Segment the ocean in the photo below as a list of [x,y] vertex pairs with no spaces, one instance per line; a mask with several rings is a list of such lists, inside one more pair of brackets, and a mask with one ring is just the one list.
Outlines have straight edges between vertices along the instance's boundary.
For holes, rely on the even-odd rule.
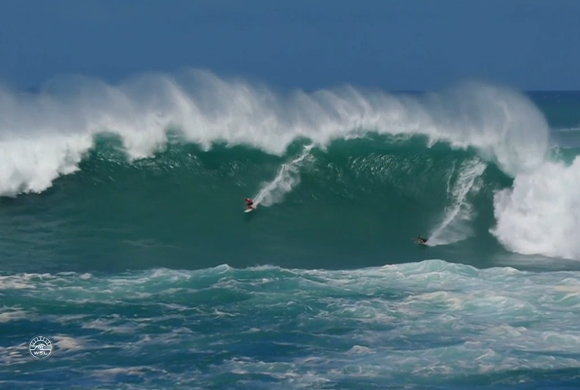
[[[0,87],[0,389],[576,389],[580,387],[580,240],[580,95],[578,91],[524,92],[485,83],[461,83],[442,91],[394,92],[349,86],[313,91],[285,91],[239,79],[225,79],[206,71],[185,70],[176,74],[144,74],[114,85],[83,77],[58,78],[32,92]],[[30,351],[38,335],[50,340],[49,356],[42,358]],[[257,202],[256,211],[243,213],[246,196]],[[415,243],[418,234],[429,239],[426,246]]]

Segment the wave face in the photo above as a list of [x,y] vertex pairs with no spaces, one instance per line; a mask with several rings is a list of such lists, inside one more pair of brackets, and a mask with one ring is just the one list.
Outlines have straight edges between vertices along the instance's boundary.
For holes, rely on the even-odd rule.
[[[6,216],[0,224],[3,237],[9,237],[2,246],[5,259],[15,259],[15,266],[26,249],[28,271],[39,268],[36,259],[56,258],[79,271],[112,266],[138,268],[163,265],[180,268],[204,268],[226,263],[239,268],[259,264],[274,264],[287,267],[348,268],[419,260],[422,256],[449,253],[452,259],[483,264],[486,256],[505,252],[488,231],[493,225],[493,202],[496,189],[508,188],[513,180],[493,165],[489,165],[474,151],[453,150],[444,144],[428,148],[424,138],[398,139],[391,136],[374,135],[367,138],[333,142],[323,150],[301,142],[292,144],[285,155],[275,156],[251,148],[216,146],[208,152],[194,145],[173,144],[151,158],[128,162],[115,140],[102,138],[81,163],[77,173],[57,180],[51,189],[40,195],[3,199],[2,208]],[[416,246],[412,239],[419,234],[430,237],[429,253]],[[258,209],[250,214],[242,213],[245,196],[254,198]],[[480,246],[487,249],[476,257]]]
[[[0,320],[0,386],[11,389],[31,389],[50,385],[60,388],[141,389],[173,388],[178,389],[260,389],[397,388],[450,389],[466,388],[568,389],[578,387],[580,360],[578,329],[580,278],[579,272],[522,272],[509,268],[478,269],[433,259],[425,262],[346,271],[299,270],[270,267],[235,269],[224,265],[206,270],[191,271],[159,269],[105,276],[87,273],[33,274],[0,275],[0,291],[5,305]],[[38,369],[31,375],[27,345],[31,330],[52,339],[54,348],[49,360],[35,364],[50,364],[50,369]]]
[[[580,260],[580,244],[566,238],[580,226],[575,184],[580,173],[575,150],[559,145],[555,149],[546,117],[528,97],[501,87],[471,83],[437,93],[396,94],[345,87],[311,92],[296,91],[286,94],[239,80],[225,80],[205,71],[187,70],[175,75],[147,75],[113,86],[85,78],[59,79],[47,84],[39,93],[26,94],[0,90],[0,190],[4,217],[0,221],[0,232],[11,239],[0,245],[0,253],[17,267],[24,250],[30,259],[57,259],[68,266],[88,261],[93,266],[168,266],[205,268],[225,263],[238,267],[266,263],[289,267],[356,267],[421,260],[427,254],[411,242],[419,234],[430,237],[429,256],[481,265],[512,252],[545,261],[544,256]],[[242,197],[254,197],[259,208],[248,216],[240,212]],[[568,114],[559,134],[572,134],[577,124]]]

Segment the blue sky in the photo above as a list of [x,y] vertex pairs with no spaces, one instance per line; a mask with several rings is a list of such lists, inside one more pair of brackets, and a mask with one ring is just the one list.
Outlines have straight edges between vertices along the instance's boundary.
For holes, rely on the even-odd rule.
[[500,83],[520,89],[580,89],[580,0],[389,0],[381,1],[307,0],[278,1],[204,0],[50,0],[1,0],[0,5],[0,81],[21,88],[36,87],[53,77],[71,73],[95,76],[114,83],[138,73],[152,71],[172,72],[182,67],[204,68],[223,76],[238,76],[258,80],[279,88],[302,88],[308,90],[347,83],[391,90],[420,90],[444,88],[464,79],[473,79]]

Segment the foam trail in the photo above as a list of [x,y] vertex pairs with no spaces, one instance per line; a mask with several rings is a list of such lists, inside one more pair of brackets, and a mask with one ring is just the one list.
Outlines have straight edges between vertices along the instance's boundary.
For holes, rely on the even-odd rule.
[[93,146],[95,134],[107,132],[119,137],[130,159],[147,157],[164,148],[167,142],[167,130],[179,131],[184,141],[196,143],[209,150],[214,142],[225,142],[229,145],[248,145],[272,154],[282,155],[294,140],[306,138],[322,148],[332,140],[363,136],[370,131],[386,134],[426,135],[432,142],[445,141],[458,148],[476,147],[484,157],[494,161],[508,174],[514,175],[543,163],[548,147],[548,126],[542,114],[526,97],[510,90],[478,84],[466,84],[448,91],[420,96],[397,96],[378,91],[366,91],[348,87],[306,93],[299,91],[284,96],[260,85],[252,85],[239,80],[223,80],[208,72],[188,69],[175,75],[152,74],[129,80],[116,86],[85,78],[58,79],[49,83],[37,94],[24,94],[0,88],[0,195],[15,195],[22,192],[41,192],[50,186],[56,177],[74,172],[83,156]]
[[282,164],[274,180],[268,183],[265,183],[255,199],[255,205],[261,204],[266,207],[270,206],[281,201],[284,195],[293,189],[300,181],[300,177],[298,171],[301,164],[309,154],[314,145],[311,144],[304,147],[302,154],[291,162]]
[[557,129],[553,130],[553,132],[559,133],[576,132],[580,132],[580,126],[578,127],[573,127]]
[[[430,235],[429,241],[429,245],[433,246],[449,244],[463,240],[472,235],[472,230],[469,223],[474,217],[474,212],[472,207],[467,198],[470,193],[475,192],[479,189],[476,183],[476,179],[482,175],[486,168],[486,164],[478,159],[473,159],[462,164],[457,181],[450,192],[448,184],[448,193],[450,193],[452,204],[446,208],[444,217],[442,221],[434,230]],[[450,176],[454,175],[452,171]]]
[[536,171],[526,174],[519,174],[514,181],[513,188],[500,191],[494,196],[494,212],[497,224],[491,231],[507,249],[523,254],[538,254],[576,260],[580,260],[580,240],[576,239],[580,228],[580,157],[576,157],[572,164],[568,166],[560,162],[548,162]]

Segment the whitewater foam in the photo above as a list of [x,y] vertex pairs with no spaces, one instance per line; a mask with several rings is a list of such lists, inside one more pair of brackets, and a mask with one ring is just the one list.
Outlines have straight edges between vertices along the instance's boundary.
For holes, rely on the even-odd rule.
[[580,158],[577,157],[571,165],[567,166],[561,162],[547,162],[539,169],[531,173],[521,174],[516,177],[512,188],[499,191],[494,198],[494,212],[497,224],[491,231],[503,245],[510,250],[523,254],[538,254],[576,260],[580,260],[580,241],[575,238],[580,228]]
[[[251,383],[253,388],[270,388],[275,378],[277,388],[299,388],[312,385],[298,379],[315,375],[318,381],[337,387],[346,387],[353,383],[382,388],[389,384],[458,383],[476,386],[491,382],[534,381],[536,375],[576,377],[580,344],[577,320],[580,298],[558,287],[578,287],[578,272],[523,272],[508,268],[478,269],[464,265],[432,260],[374,268],[338,271],[287,269],[268,266],[239,269],[224,267],[194,271],[146,270],[113,275],[97,275],[85,280],[81,273],[52,274],[27,297],[18,289],[8,292],[15,307],[34,307],[35,315],[26,319],[27,327],[15,321],[0,348],[0,383],[5,388],[26,381],[25,388],[42,387],[47,377],[24,375],[31,361],[27,351],[29,328],[44,326],[53,333],[46,334],[54,343],[52,373],[80,385],[93,378],[92,386],[104,387],[111,382],[128,381],[122,374],[133,372],[132,383],[144,388],[183,381],[182,386],[210,388],[233,372],[238,374],[227,384]],[[85,291],[74,292],[74,296],[97,290],[123,288],[119,302],[111,302],[109,294],[100,294],[91,305],[67,305],[72,294],[60,288],[80,283],[86,283]],[[179,282],[191,292],[175,290],[169,295],[165,294],[167,287],[173,287],[176,274],[188,275]],[[224,297],[224,279],[236,282],[236,290]],[[29,280],[31,275],[15,274],[5,278]],[[133,293],[145,290],[150,297],[135,297]],[[230,299],[242,293],[243,299]]]
[[58,79],[46,85],[39,94],[21,94],[0,88],[0,195],[14,195],[21,192],[40,192],[48,188],[57,176],[74,172],[83,156],[94,144],[94,135],[101,133],[110,133],[118,135],[130,159],[145,158],[165,147],[169,129],[180,133],[185,141],[197,143],[208,150],[214,142],[225,142],[229,145],[248,145],[276,155],[282,155],[290,143],[299,138],[308,138],[318,147],[324,148],[331,140],[363,136],[370,131],[386,134],[426,134],[432,142],[445,141],[459,148],[474,147],[511,175],[532,168],[543,161],[548,146],[548,127],[542,115],[527,98],[510,90],[478,84],[468,84],[448,91],[420,96],[396,96],[381,92],[359,90],[349,87],[307,93],[299,91],[283,96],[265,87],[238,80],[224,80],[206,71],[186,70],[175,75],[152,74],[129,80],[116,86],[85,78]]
[[90,137],[80,135],[64,136],[55,135],[40,141],[32,138],[20,139],[13,139],[6,141],[0,141],[0,195],[14,196],[19,193],[40,192],[50,187],[55,178],[76,172],[79,164],[84,154],[92,145]]

